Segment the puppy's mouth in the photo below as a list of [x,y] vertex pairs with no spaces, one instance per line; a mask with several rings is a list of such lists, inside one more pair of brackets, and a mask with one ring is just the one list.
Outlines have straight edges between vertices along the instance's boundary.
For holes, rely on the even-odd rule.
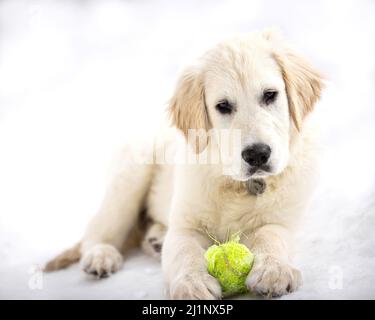
[[267,176],[272,174],[271,166],[269,165],[261,165],[263,166],[255,167],[250,167],[248,171],[249,178],[252,177],[252,178],[263,177]]
[[246,169],[244,170],[245,172],[238,176],[232,176],[235,180],[240,181],[248,181],[251,179],[266,178],[266,177],[274,174],[270,165],[261,165],[263,166],[255,167],[250,167],[250,166]]

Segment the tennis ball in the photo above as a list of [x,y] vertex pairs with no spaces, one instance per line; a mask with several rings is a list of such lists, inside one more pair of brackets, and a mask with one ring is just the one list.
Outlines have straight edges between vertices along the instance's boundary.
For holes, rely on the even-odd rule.
[[219,245],[213,245],[207,249],[205,256],[209,273],[216,278],[217,278],[222,287],[223,293],[226,296],[248,292],[245,282],[246,278],[252,267],[254,260],[254,256],[248,248],[244,245],[235,240],[233,240]]

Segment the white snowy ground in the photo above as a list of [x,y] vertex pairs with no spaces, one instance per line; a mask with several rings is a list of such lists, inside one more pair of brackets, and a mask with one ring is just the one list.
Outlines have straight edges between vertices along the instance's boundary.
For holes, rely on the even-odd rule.
[[321,182],[302,230],[295,264],[304,272],[304,287],[284,299],[310,299],[375,298],[375,105],[374,100],[375,78],[375,2],[352,0],[278,1],[108,1],[5,1],[0,3],[0,298],[45,299],[97,299],[165,299],[159,263],[139,252],[135,252],[116,276],[100,281],[89,280],[75,266],[65,271],[43,275],[37,270],[46,260],[79,239],[90,216],[94,214],[102,197],[107,170],[113,150],[125,140],[137,136],[134,132],[155,126],[170,95],[179,69],[217,41],[237,32],[245,32],[272,26],[280,27],[286,38],[323,70],[329,80],[322,102],[318,106],[324,146]]

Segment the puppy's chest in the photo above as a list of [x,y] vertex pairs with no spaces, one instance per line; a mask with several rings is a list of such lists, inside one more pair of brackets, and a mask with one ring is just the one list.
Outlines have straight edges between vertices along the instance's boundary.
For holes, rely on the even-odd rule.
[[223,194],[216,202],[212,213],[206,216],[203,222],[205,224],[205,228],[215,237],[220,241],[224,241],[229,236],[238,232],[248,232],[260,225],[263,219],[262,212],[266,211],[264,203],[264,196],[257,196],[244,192],[240,194]]

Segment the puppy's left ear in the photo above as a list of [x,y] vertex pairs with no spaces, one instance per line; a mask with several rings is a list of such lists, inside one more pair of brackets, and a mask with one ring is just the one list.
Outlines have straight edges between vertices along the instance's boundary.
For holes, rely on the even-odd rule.
[[207,145],[208,141],[208,137],[207,133],[209,129],[209,123],[205,103],[205,94],[204,90],[203,77],[198,67],[189,67],[182,72],[179,79],[173,96],[170,102],[168,111],[173,125],[180,129],[196,153],[200,153]]
[[290,115],[298,131],[301,129],[302,121],[313,109],[315,104],[319,99],[321,95],[321,91],[324,86],[321,74],[310,65],[310,63],[298,55],[290,51],[286,50],[283,52],[274,53],[274,57],[280,67],[282,74],[285,83],[289,106]]

